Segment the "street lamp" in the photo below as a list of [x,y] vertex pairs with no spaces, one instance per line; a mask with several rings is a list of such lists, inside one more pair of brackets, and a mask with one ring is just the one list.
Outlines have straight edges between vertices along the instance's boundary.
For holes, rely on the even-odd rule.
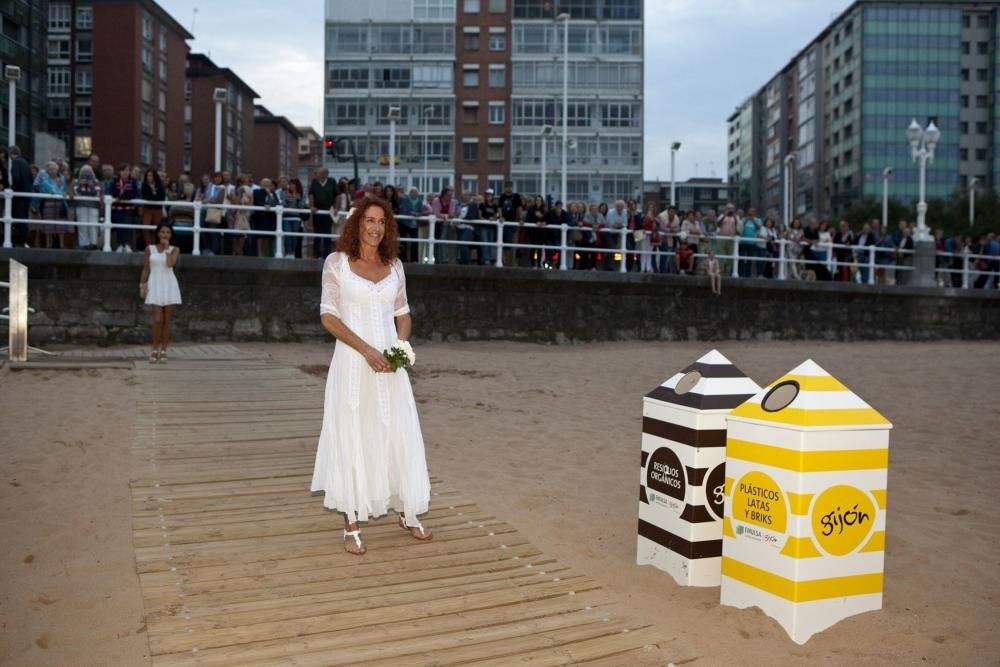
[[979,181],[979,179],[975,177],[970,179],[968,186],[969,192],[969,225],[970,227],[974,226],[975,216],[975,191]]
[[681,142],[673,142],[671,145],[671,177],[670,200],[670,206],[676,208],[676,193],[675,170],[675,157],[676,153],[681,147]]
[[422,117],[424,128],[423,163],[422,185],[421,192],[430,192],[428,177],[428,137],[429,123],[428,119],[434,112],[434,106],[425,106],[422,111]]
[[19,66],[7,65],[4,68],[4,77],[8,82],[9,93],[8,102],[8,146],[12,146],[16,144],[16,88],[17,82],[21,77],[21,70]]
[[564,29],[563,40],[563,99],[562,122],[561,191],[561,198],[563,202],[567,202],[567,167],[568,121],[568,48],[569,26],[571,15],[567,13],[560,13],[554,18],[558,22],[563,22]]
[[930,235],[925,221],[927,208],[926,197],[926,163],[933,160],[936,146],[940,138],[940,131],[932,120],[925,130],[914,118],[907,130],[907,138],[911,146],[912,157],[915,161],[919,161],[919,201],[917,207],[917,228],[915,236],[915,243],[930,241]]
[[541,129],[541,193],[544,201],[548,202],[548,197],[546,181],[547,168],[546,165],[546,157],[547,141],[554,133],[554,128],[550,125],[544,125]]
[[222,116],[223,106],[226,102],[228,93],[226,88],[215,88],[213,92],[213,98],[216,107],[215,120],[215,141],[214,164],[214,171],[218,172],[222,170],[221,161],[222,133]]
[[785,226],[790,229],[790,221],[793,205],[793,195],[790,188],[792,168],[796,158],[796,152],[791,152],[785,157],[784,164],[784,204],[783,217]]
[[401,117],[401,107],[392,105],[388,107],[388,112],[387,117],[390,123],[389,152],[389,169],[388,184],[396,188],[395,175],[396,133],[396,123]]
[[893,171],[892,167],[887,167],[883,169],[882,214],[882,233],[885,234],[888,229],[888,183]]

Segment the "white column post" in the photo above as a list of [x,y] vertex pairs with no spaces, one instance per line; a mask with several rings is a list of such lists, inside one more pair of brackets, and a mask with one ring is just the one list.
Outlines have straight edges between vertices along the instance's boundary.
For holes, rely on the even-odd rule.
[[435,263],[436,259],[435,250],[435,229],[437,221],[435,215],[431,214],[428,221],[428,229],[427,248],[428,254],[427,263]]
[[3,192],[4,202],[4,212],[3,216],[4,232],[3,247],[8,248],[12,247],[12,212],[13,192],[9,187]]
[[563,52],[563,96],[562,129],[561,182],[561,198],[565,207],[567,204],[567,169],[568,135],[568,45],[570,14],[562,14],[564,25]]
[[547,190],[546,175],[547,167],[546,162],[547,138],[544,129],[541,139],[541,192],[543,200],[547,202]]
[[503,267],[503,262],[502,258],[503,252],[503,234],[502,230],[505,223],[501,220],[496,223],[496,230],[497,234],[496,239],[496,260],[495,265],[498,267]]
[[738,234],[733,237],[733,260],[731,277],[736,278],[740,277],[738,269],[740,250],[740,237]]
[[283,228],[283,223],[284,207],[280,204],[274,208],[276,214],[275,247],[274,258],[283,258],[283,239],[284,235]]
[[16,79],[10,77],[8,80],[9,99],[8,110],[8,147],[16,144]]
[[419,190],[422,196],[430,191],[428,176],[428,156],[429,134],[429,127],[427,119],[429,106],[423,109],[424,134],[423,135],[423,159],[422,186]]
[[561,235],[560,258],[560,264],[559,269],[564,271],[567,270],[567,256],[568,252],[567,247],[567,235],[568,227],[565,223],[561,223],[560,226]]
[[975,218],[975,192],[978,182],[978,178],[972,177],[969,182],[969,224],[970,228],[974,226]]
[[782,239],[778,239],[779,251],[779,280],[785,280],[787,276],[786,265],[786,253],[785,248],[786,240]]
[[391,118],[390,123],[389,152],[389,169],[388,184],[392,184],[395,189],[395,164],[396,142],[396,120]]
[[202,203],[199,199],[193,202],[193,223],[192,230],[193,238],[192,255],[201,255],[200,244],[201,218],[202,210]]
[[882,230],[883,234],[887,232],[888,228],[888,187],[889,179],[893,172],[892,168],[887,167],[883,170],[882,215]]
[[223,102],[217,99],[215,113],[215,134],[214,157],[214,171],[222,171],[221,165],[222,129],[222,120]]
[[620,230],[620,247],[619,251],[621,256],[619,272],[627,272],[627,254],[626,235],[628,232],[627,227]]
[[103,241],[103,252],[112,252],[112,220],[113,214],[112,207],[113,197],[107,193],[103,198],[104,206]]
[[676,191],[675,168],[675,158],[676,152],[680,149],[681,145],[680,142],[673,142],[671,146],[671,155],[670,178],[671,183],[670,190],[670,207],[676,207]]

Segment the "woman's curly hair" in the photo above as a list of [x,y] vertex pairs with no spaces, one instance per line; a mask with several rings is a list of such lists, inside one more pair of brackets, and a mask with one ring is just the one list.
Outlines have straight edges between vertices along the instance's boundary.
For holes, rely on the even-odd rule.
[[351,213],[345,222],[335,250],[345,253],[350,259],[358,259],[360,255],[361,243],[360,239],[362,219],[369,208],[374,207],[382,208],[385,213],[386,222],[384,234],[378,249],[379,256],[383,263],[387,265],[397,258],[399,251],[399,230],[391,207],[384,199],[371,195],[367,195],[356,203]]

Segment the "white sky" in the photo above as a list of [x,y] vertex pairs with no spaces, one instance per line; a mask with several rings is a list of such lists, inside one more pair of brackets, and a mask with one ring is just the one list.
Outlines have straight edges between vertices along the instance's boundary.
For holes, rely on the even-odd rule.
[[[645,180],[669,179],[669,145],[674,140],[683,142],[677,157],[677,179],[726,174],[726,117],[825,27],[831,19],[850,4],[850,0],[645,0],[646,13]],[[324,20],[322,0],[306,0],[293,4],[248,0],[232,3],[204,0],[158,0],[163,8],[197,37],[190,42],[193,52],[207,52],[219,66],[231,68],[262,97],[258,102],[297,125],[309,125],[322,132]]]

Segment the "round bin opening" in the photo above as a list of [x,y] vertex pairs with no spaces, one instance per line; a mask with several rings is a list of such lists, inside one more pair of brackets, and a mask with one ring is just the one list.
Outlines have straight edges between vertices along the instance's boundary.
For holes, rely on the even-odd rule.
[[675,388],[675,393],[679,395],[685,394],[692,390],[698,383],[703,378],[699,371],[691,371],[684,375],[678,382]]
[[785,408],[793,402],[797,396],[800,390],[799,384],[794,381],[787,381],[774,386],[764,397],[761,404],[764,410],[770,412],[776,412]]

